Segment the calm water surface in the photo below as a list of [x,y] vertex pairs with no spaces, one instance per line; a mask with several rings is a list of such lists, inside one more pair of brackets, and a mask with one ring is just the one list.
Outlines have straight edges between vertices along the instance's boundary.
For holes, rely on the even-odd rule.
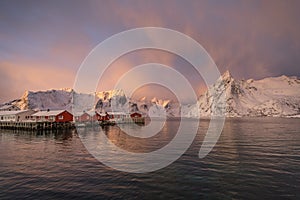
[[[220,139],[210,154],[203,159],[198,159],[198,153],[209,123],[208,119],[201,121],[198,133],[193,143],[186,153],[177,161],[165,168],[152,173],[140,174],[133,174],[116,171],[102,164],[89,154],[75,131],[39,133],[19,132],[0,130],[0,199],[99,199],[212,199],[300,199],[300,119],[260,118],[258,119],[227,119]],[[130,137],[121,132],[117,126],[94,129],[86,129],[85,134],[87,138],[97,137],[101,130],[117,145],[132,152],[147,152],[160,148],[168,143],[174,136],[179,122],[175,119],[167,122],[159,134],[147,140]],[[190,120],[190,126],[195,126],[197,122]]]

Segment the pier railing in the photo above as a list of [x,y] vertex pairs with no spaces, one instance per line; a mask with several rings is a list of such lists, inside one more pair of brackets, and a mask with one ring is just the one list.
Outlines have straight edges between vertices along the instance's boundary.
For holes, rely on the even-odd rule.
[[4,129],[21,130],[52,130],[67,129],[71,129],[75,127],[73,123],[69,122],[34,122],[30,121],[22,122],[15,122],[11,121],[9,122],[0,122],[0,129]]

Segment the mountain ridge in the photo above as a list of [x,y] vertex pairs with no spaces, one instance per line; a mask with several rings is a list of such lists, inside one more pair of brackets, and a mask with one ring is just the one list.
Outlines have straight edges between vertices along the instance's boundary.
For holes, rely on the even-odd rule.
[[226,117],[242,117],[246,116],[255,117],[267,116],[274,117],[281,117],[296,116],[300,114],[300,81],[298,77],[293,76],[289,77],[284,75],[276,77],[269,77],[258,80],[251,79],[245,80],[238,80],[234,79],[230,72],[226,71],[214,84],[208,87],[208,90],[198,97],[198,101],[194,104],[185,105],[181,105],[168,99],[162,100],[154,97],[148,101],[146,97],[138,100],[127,98],[122,90],[115,90],[99,92],[92,94],[79,94],[70,88],[54,89],[34,92],[32,91],[25,91],[21,98],[10,102],[22,109],[36,109],[41,110],[52,109],[61,109],[72,110],[74,104],[83,106],[78,109],[85,110],[90,110],[95,109],[101,111],[111,111],[112,107],[120,111],[129,111],[133,112],[137,111],[147,114],[151,111],[151,114],[158,117],[167,113],[168,116],[173,117],[180,116],[180,111],[182,111],[184,117],[212,116],[213,112],[213,101],[217,99],[221,96],[225,96],[226,106]]

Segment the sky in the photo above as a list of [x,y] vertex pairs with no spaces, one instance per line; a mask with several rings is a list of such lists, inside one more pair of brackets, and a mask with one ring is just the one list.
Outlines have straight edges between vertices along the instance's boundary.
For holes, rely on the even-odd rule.
[[[259,79],[266,77],[284,75],[300,77],[300,14],[298,10],[300,6],[300,1],[294,0],[266,0],[262,1],[250,0],[241,0],[173,1],[114,1],[54,0],[37,1],[0,0],[0,103],[22,96],[25,90],[37,91],[53,88],[72,88],[74,83],[77,71],[89,52],[101,42],[113,35],[129,29],[143,27],[162,27],[172,29],[183,33],[191,37],[203,46],[215,62],[221,73],[229,70],[235,79],[246,79],[250,78]],[[138,65],[151,62],[160,63],[174,68],[188,78],[197,94],[203,92],[201,76],[195,72],[188,62],[171,53],[150,49],[133,52],[121,57],[114,62],[105,73],[104,79],[100,81],[98,90],[109,90],[122,74]],[[171,94],[167,90],[149,86],[143,86],[139,91],[150,96],[156,94],[165,97]]]

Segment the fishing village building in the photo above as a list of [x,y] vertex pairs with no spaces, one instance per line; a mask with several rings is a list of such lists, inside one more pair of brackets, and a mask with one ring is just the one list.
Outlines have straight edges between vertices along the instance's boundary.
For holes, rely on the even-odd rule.
[[74,122],[87,122],[100,121],[102,120],[102,116],[103,114],[93,111],[87,112],[84,111],[84,112],[75,113],[74,116]]
[[116,112],[107,112],[106,114],[107,116],[105,117],[109,119],[107,120],[112,123],[144,123],[145,121],[144,117],[141,116],[143,115],[137,112],[132,113]]
[[93,125],[100,123],[100,125],[113,125],[117,123],[136,123],[145,124],[145,118],[139,113],[107,112],[101,113],[94,111],[84,112],[73,114],[66,110],[49,110],[49,109],[45,111],[24,110],[8,111],[0,111],[0,128],[7,129],[33,130],[50,130],[74,128],[75,124],[83,126],[88,126]]
[[72,122],[73,120],[73,115],[69,112],[65,110],[49,110],[45,111],[39,111],[31,115],[31,119],[37,122]]
[[90,116],[91,115],[85,112],[81,112],[83,113],[78,113],[74,114],[74,121],[77,122],[88,122],[92,120],[92,117]]
[[29,119],[36,111],[30,110],[18,110],[16,111],[0,111],[0,121],[3,122],[16,122],[25,121]]

